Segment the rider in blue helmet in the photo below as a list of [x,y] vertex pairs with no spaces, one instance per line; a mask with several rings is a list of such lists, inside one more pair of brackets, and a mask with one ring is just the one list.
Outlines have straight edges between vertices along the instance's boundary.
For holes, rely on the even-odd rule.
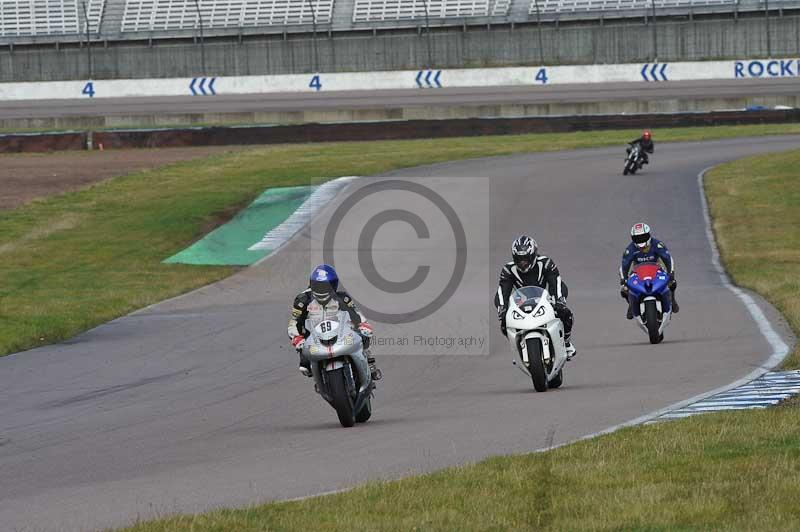
[[339,279],[334,268],[326,264],[322,264],[314,268],[310,276],[308,288],[295,297],[288,325],[288,333],[292,345],[300,355],[299,371],[308,378],[312,375],[309,363],[302,354],[301,350],[304,342],[310,333],[305,328],[305,322],[309,318],[316,322],[337,317],[339,311],[343,310],[348,312],[352,323],[362,337],[364,349],[374,380],[381,379],[381,371],[376,367],[374,358],[369,349],[370,339],[373,333],[372,327],[360,311],[351,297],[344,290],[338,291]]

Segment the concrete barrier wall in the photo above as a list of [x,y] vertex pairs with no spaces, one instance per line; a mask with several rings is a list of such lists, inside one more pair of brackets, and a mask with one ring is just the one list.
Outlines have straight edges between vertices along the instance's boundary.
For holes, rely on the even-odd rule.
[[225,127],[161,130],[117,130],[44,135],[0,136],[0,152],[46,151],[60,149],[82,149],[89,146],[89,138],[93,147],[103,145],[105,149],[170,147],[212,145],[248,145],[281,143],[405,139],[578,131],[726,125],[772,123],[790,123],[800,120],[800,110],[781,111],[693,113],[543,117],[437,120],[419,120],[333,124],[309,124],[266,127],[262,126],[229,128]]
[[0,83],[0,100],[96,99],[130,97],[184,96],[213,97],[218,95],[307,92],[409,89],[436,90],[440,88],[522,86],[531,86],[532,91],[538,86],[568,84],[585,84],[618,82],[667,83],[674,81],[791,77],[800,79],[800,59],[766,60],[749,59],[745,60],[669,63],[644,63],[630,64],[495,68],[344,73],[301,74],[295,75],[152,79]]
[[[200,46],[190,42],[166,41],[154,44],[95,43],[92,49],[93,79],[125,79],[206,76],[239,76],[320,72],[344,72],[390,70],[413,70],[428,64],[428,41],[423,33],[395,32],[318,35],[318,56],[315,61],[313,41],[309,35],[247,38],[241,43],[234,39],[220,40],[207,39],[205,43],[205,70],[201,65]],[[543,27],[544,64],[614,64],[653,61],[655,54],[652,26],[643,24],[643,20],[601,24],[597,22]],[[685,61],[742,57],[767,57],[768,51],[764,17],[749,16],[732,19],[681,21],[659,21],[656,26],[657,58],[662,61]],[[502,26],[450,28],[433,31],[431,41],[432,66],[443,69],[540,64],[536,25]],[[0,50],[0,81],[40,81],[90,78],[86,49],[50,45],[43,47],[21,47]],[[776,57],[800,56],[800,16],[773,17],[770,24],[771,56]]]

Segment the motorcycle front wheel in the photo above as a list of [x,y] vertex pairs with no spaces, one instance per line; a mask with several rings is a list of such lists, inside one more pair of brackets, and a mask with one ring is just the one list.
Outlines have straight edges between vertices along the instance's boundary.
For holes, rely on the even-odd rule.
[[658,344],[663,340],[663,336],[659,332],[659,328],[658,313],[655,300],[645,301],[645,311],[644,316],[649,338],[651,344]]
[[563,383],[563,367],[554,378],[550,380],[548,384],[549,388],[555,389],[560,387]]
[[361,423],[365,422],[370,419],[372,413],[371,402],[371,398],[367,398],[362,407],[355,417],[356,422]]
[[534,338],[526,340],[526,344],[529,363],[529,369],[533,385],[537,392],[543,392],[548,390],[547,376],[544,367],[542,346],[541,342]]
[[351,427],[355,425],[356,420],[353,411],[353,402],[347,387],[345,372],[345,368],[339,368],[326,374],[326,379],[328,383],[330,394],[333,398],[333,406],[336,411],[340,422],[343,427]]

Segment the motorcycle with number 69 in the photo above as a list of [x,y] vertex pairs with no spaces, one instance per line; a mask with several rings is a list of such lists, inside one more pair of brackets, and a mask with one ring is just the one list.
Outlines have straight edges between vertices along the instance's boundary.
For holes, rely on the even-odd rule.
[[315,384],[315,389],[335,410],[342,426],[351,427],[357,422],[365,422],[371,417],[372,411],[371,401],[375,384],[372,380],[367,358],[363,351],[362,338],[352,327],[348,313],[340,310],[336,319],[325,319],[315,322],[310,319],[306,321],[305,328],[310,333],[303,346],[303,353],[309,361]]

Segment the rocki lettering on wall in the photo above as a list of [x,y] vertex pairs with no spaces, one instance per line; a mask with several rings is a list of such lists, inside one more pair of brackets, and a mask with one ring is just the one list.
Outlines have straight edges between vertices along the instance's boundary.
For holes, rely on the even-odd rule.
[[737,61],[734,64],[734,78],[740,78],[784,77],[796,77],[800,76],[800,60],[794,59],[786,60],[756,60],[747,62]]

